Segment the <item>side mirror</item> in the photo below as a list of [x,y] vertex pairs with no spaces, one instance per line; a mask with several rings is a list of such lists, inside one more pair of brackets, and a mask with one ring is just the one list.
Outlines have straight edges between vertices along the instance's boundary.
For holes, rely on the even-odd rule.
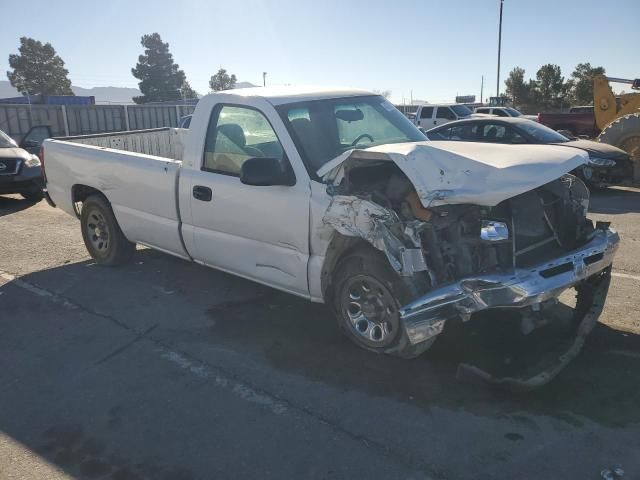
[[420,132],[426,135],[427,132],[426,131],[423,127],[419,126],[420,127],[417,127]]
[[292,172],[279,160],[275,158],[264,157],[248,158],[241,166],[240,181],[244,184],[256,186],[269,186],[280,185],[291,186],[295,184],[295,178]]

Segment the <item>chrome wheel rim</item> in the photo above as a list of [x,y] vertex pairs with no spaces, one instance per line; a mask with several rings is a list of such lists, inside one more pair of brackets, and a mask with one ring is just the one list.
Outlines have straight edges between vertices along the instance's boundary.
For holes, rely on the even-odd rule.
[[104,216],[99,210],[93,210],[89,213],[86,228],[87,237],[94,248],[98,253],[106,253],[109,247],[110,241],[110,233],[108,225]]
[[348,325],[358,340],[368,345],[379,347],[387,345],[393,340],[397,332],[398,324],[398,313],[395,300],[387,287],[372,277],[364,275],[358,275],[348,280],[345,284],[342,297],[342,309]]

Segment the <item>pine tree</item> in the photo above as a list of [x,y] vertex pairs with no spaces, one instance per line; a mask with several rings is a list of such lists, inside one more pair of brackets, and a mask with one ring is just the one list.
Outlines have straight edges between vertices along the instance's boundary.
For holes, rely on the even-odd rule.
[[211,77],[209,83],[211,90],[215,91],[228,90],[234,88],[237,80],[235,74],[228,75],[226,69],[220,68],[216,74]]
[[143,103],[176,100],[182,98],[181,90],[186,80],[185,74],[173,60],[172,55],[169,51],[169,44],[163,42],[158,32],[141,37],[141,44],[145,49],[144,54],[139,56],[137,65],[132,70],[133,76],[139,79],[139,88],[143,95],[132,99],[137,103]]
[[64,68],[65,62],[57,55],[55,50],[50,43],[43,43],[32,38],[21,36],[20,41],[19,54],[9,54],[9,64],[13,71],[7,71],[7,76],[12,86],[23,94],[36,95],[74,95],[71,89],[71,82],[68,78],[68,70]]

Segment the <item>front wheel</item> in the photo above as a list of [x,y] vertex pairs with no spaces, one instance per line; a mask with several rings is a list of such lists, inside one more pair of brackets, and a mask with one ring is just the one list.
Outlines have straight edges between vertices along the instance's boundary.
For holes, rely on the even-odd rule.
[[384,255],[374,249],[365,248],[349,255],[343,260],[334,277],[334,301],[339,326],[349,339],[361,347],[377,353],[385,353],[406,358],[416,357],[428,349],[435,342],[435,337],[415,345],[411,344],[401,324],[399,308],[414,299],[421,293],[411,280],[400,276],[392,269]]
[[83,202],[81,214],[81,226],[84,243],[90,255],[97,263],[110,266],[122,265],[130,260],[135,251],[136,245],[126,239],[120,228],[109,204],[105,198],[99,195],[94,195],[89,197]]

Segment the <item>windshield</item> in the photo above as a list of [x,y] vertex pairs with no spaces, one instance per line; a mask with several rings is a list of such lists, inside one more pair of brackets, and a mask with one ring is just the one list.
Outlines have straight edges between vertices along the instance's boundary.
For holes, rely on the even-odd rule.
[[518,110],[511,108],[505,108],[506,111],[513,117],[518,117],[522,115]]
[[312,175],[326,163],[349,149],[370,147],[383,144],[426,141],[427,139],[399,110],[381,96],[369,96],[320,100],[281,105],[277,109],[295,142],[308,170]]
[[469,108],[464,105],[452,105],[450,108],[459,116],[468,116],[472,114],[473,113]]
[[540,143],[562,143],[570,141],[570,139],[550,128],[533,121],[527,121],[520,124],[518,126]]
[[0,129],[0,148],[14,148],[17,146],[15,142],[7,135],[2,131]]

